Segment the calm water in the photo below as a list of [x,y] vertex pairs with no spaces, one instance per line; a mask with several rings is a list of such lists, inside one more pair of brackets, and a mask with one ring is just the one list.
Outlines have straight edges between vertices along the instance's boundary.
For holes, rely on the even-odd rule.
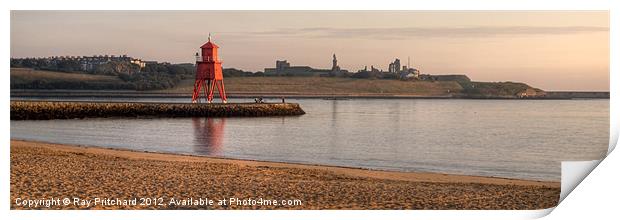
[[[600,159],[607,152],[609,136],[609,100],[404,100],[360,99],[347,100],[293,99],[287,101],[300,103],[308,114],[293,117],[239,118],[172,118],[150,119],[105,119],[26,121],[11,121],[11,138],[59,143],[87,145],[136,150],[271,161],[332,165],[403,171],[420,171],[527,179],[560,181],[560,162],[566,160],[587,160]],[[112,99],[121,101],[187,102],[187,99]]]

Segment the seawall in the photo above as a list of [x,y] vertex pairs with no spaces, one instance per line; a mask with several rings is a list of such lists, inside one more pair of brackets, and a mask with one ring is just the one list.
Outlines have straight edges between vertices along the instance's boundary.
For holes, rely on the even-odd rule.
[[577,99],[581,98],[586,99],[609,99],[610,97],[610,92],[595,92],[575,91],[548,91],[546,92],[546,96],[547,98],[556,99]]
[[305,113],[298,103],[232,103],[224,104],[220,103],[204,104],[178,103],[139,103],[117,102],[63,102],[47,101],[43,102],[37,101],[11,101],[10,120],[39,120],[62,119],[87,118],[118,117],[251,117],[274,116],[284,116],[303,115]]

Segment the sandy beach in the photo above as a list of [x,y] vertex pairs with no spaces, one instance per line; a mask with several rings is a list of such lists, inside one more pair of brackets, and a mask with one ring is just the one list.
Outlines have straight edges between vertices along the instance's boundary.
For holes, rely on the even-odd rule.
[[[35,142],[11,140],[10,153],[11,160],[10,199],[12,209],[543,209],[557,205],[560,192],[560,183],[444,174],[377,171],[351,168],[253,161],[141,152]],[[24,201],[28,201],[70,198],[70,204],[30,207],[24,205]],[[214,205],[194,205],[201,197],[214,200]],[[253,205],[253,201],[278,200],[278,205]],[[218,204],[219,199],[229,201],[231,197],[248,203]],[[105,199],[128,203],[129,205],[110,205]],[[130,204],[132,200],[142,201],[153,200],[152,204]],[[79,202],[97,199],[104,202],[89,205]],[[170,201],[186,202],[191,204],[174,203]],[[291,201],[291,205],[281,204]]]

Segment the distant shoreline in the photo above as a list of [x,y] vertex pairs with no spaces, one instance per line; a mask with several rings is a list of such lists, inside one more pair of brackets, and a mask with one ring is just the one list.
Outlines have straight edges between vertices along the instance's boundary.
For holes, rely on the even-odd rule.
[[[259,92],[255,93],[249,92],[227,92],[227,98],[254,98],[258,97],[269,98],[284,98],[311,99],[356,99],[360,98],[365,99],[486,99],[535,100],[551,100],[574,99],[610,99],[610,92],[569,91],[547,91],[547,97],[522,98],[499,96],[466,96],[461,94],[439,95],[435,96],[429,95],[398,94],[384,93],[338,93],[334,94],[324,93],[285,93],[277,92],[271,93]],[[10,94],[12,98],[87,98],[89,97],[96,98],[191,98],[191,93],[177,93],[154,91],[110,90],[11,90]]]
[[[356,98],[371,99],[593,99],[609,99],[609,92],[591,91],[553,91],[547,92],[520,82],[485,82],[471,81],[467,76],[442,75],[447,77],[432,79],[407,81],[392,79],[358,78],[342,77],[298,77],[290,76],[268,77],[226,77],[226,88],[229,98],[308,98],[331,99],[352,99]],[[82,73],[69,73],[11,68],[11,97],[52,97],[59,98],[79,97],[134,98],[140,97],[151,98],[169,98],[174,97],[189,98],[194,89],[195,80],[189,76],[183,79],[167,80],[152,79],[138,82],[129,82],[116,76]]]

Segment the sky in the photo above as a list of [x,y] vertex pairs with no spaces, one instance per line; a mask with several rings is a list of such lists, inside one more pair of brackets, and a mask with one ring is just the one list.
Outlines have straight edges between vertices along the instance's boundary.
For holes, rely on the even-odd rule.
[[475,81],[506,81],[523,82],[535,87],[551,91],[563,90],[582,91],[609,91],[609,11],[603,11],[11,11],[11,57],[83,56],[100,55],[126,55],[147,60],[176,63],[195,62],[194,55],[210,33],[214,42],[220,46],[219,54],[225,68],[235,68],[251,71],[261,71],[265,68],[274,68],[276,60],[287,60],[293,65],[308,66],[331,69],[332,54],[336,54],[339,66],[352,72],[371,65],[387,71],[388,64],[398,57],[405,66],[409,57],[411,66],[426,74],[465,74]]

